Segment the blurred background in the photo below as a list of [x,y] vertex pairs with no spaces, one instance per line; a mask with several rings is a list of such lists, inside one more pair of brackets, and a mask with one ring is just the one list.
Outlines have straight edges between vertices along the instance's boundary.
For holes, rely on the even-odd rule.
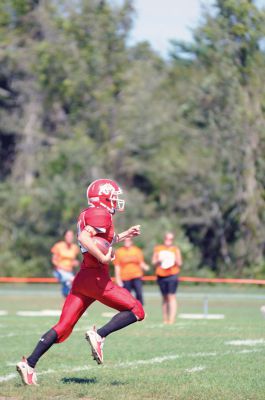
[[161,240],[166,229],[174,231],[184,259],[183,274],[206,277],[245,277],[260,278],[265,276],[265,95],[264,87],[265,67],[265,1],[237,0],[205,1],[202,5],[196,0],[179,1],[117,0],[2,0],[0,4],[0,276],[46,276],[51,274],[50,249],[67,228],[74,228],[78,214],[86,205],[86,187],[92,180],[103,177],[115,178],[124,189],[127,202],[127,212],[116,217],[117,232],[131,224],[142,224],[143,235],[136,242],[144,249],[146,260],[150,260],[154,245]]

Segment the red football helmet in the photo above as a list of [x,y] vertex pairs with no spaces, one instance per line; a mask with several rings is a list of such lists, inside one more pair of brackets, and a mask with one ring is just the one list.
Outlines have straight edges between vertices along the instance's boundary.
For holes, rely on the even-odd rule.
[[87,191],[87,195],[88,203],[97,206],[101,206],[107,208],[108,211],[113,214],[116,210],[123,211],[125,207],[125,200],[119,198],[119,195],[122,194],[122,190],[115,181],[108,179],[99,179],[94,181],[88,186]]

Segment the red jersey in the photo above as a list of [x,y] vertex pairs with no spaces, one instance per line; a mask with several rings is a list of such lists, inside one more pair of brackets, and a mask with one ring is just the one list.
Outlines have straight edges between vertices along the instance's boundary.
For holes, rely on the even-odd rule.
[[[105,239],[110,243],[112,242],[114,235],[114,227],[112,219],[112,215],[105,209],[101,207],[89,207],[81,212],[78,218],[77,229],[78,235],[84,230],[86,226],[90,226],[94,228],[98,232],[97,235]],[[103,266],[98,260],[93,256],[79,243],[80,248],[83,255],[83,262],[80,269],[86,268]]]

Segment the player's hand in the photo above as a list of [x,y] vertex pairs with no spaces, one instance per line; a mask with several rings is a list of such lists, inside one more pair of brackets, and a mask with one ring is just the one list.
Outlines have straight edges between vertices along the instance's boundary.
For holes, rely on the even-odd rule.
[[112,248],[113,247],[109,247],[108,251],[105,256],[102,252],[102,255],[99,260],[101,262],[99,263],[105,264],[109,264],[111,261],[113,257]]
[[143,270],[147,272],[147,271],[151,270],[150,269],[149,265],[145,264],[144,264],[142,268]]
[[135,225],[137,226],[133,226],[128,229],[127,237],[129,237],[129,238],[137,236],[141,234],[141,225]]
[[78,260],[74,260],[73,263],[73,267],[79,267],[80,264]]

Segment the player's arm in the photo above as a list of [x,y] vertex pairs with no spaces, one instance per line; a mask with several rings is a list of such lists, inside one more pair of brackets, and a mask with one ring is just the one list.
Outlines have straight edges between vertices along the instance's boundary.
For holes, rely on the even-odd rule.
[[141,234],[141,227],[140,225],[136,225],[131,227],[127,230],[115,235],[114,239],[113,240],[113,244],[116,243],[118,243],[122,241],[127,238],[131,238],[137,236]]
[[147,264],[146,264],[143,260],[140,264],[141,269],[144,271],[149,271],[150,269],[149,265]]
[[80,265],[80,261],[78,257],[79,255],[79,248],[76,244],[76,253],[74,261],[73,259],[72,267],[75,268],[79,267]]
[[152,259],[152,262],[153,266],[157,267],[159,264],[160,266],[159,253],[160,252],[154,251]]
[[60,268],[60,260],[61,262],[60,251],[58,245],[58,243],[55,243],[51,249],[52,256],[51,261],[55,269]]
[[78,259],[74,259],[76,260],[73,260],[72,265],[73,268],[76,268],[80,266],[80,263]]
[[51,260],[54,267],[55,268],[60,268],[60,263],[59,265],[60,258],[58,254],[54,253],[53,255],[52,253],[52,258]]
[[115,280],[117,285],[121,287],[123,286],[123,283],[121,277],[120,255],[119,250],[118,248],[116,255],[116,257],[113,263],[114,265]]
[[179,267],[183,266],[182,265],[182,258],[181,253],[179,249],[177,249],[176,252],[176,265]]
[[78,236],[78,240],[82,246],[83,247],[102,264],[106,264],[110,262],[112,258],[111,254],[112,250],[112,247],[110,247],[107,254],[105,255],[101,252],[93,241],[92,239],[97,233],[96,229],[92,227],[87,225],[81,232]]
[[142,250],[139,249],[138,251],[139,263],[140,267],[142,270],[143,271],[149,271],[150,269],[149,265],[145,263],[144,259],[144,255],[142,251]]
[[79,258],[78,260],[77,258],[73,260],[72,263],[72,268],[77,268],[81,265],[80,264]]

